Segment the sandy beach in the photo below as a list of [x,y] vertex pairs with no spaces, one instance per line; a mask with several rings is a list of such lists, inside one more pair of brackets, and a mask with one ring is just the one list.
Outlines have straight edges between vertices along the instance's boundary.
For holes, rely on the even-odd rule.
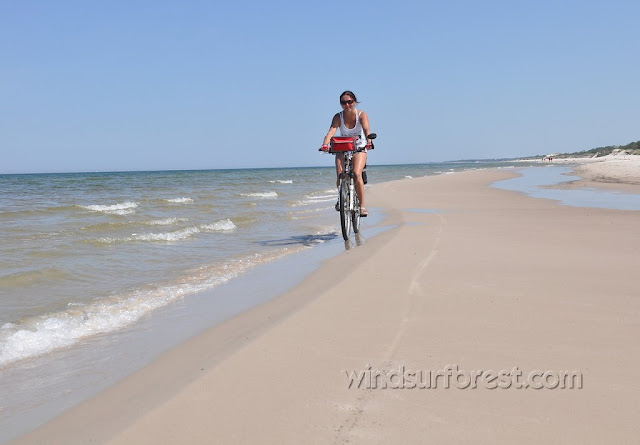
[[640,156],[629,155],[625,156],[607,156],[605,160],[601,162],[586,163],[575,168],[574,172],[584,178],[583,181],[592,186],[597,186],[601,187],[605,184],[610,185],[614,184],[618,186],[625,187],[624,190],[633,190],[637,192],[640,188]]
[[[506,170],[480,170],[372,185],[367,192],[370,211],[385,212],[387,231],[326,262],[300,285],[273,300],[214,327],[166,353],[141,370],[14,442],[19,444],[306,443],[629,443],[637,441],[640,385],[634,368],[640,364],[640,285],[636,277],[640,264],[640,212],[572,207],[490,187],[493,182],[516,175]],[[574,376],[564,388],[560,380],[565,371]]]
[[561,184],[553,187],[563,189],[573,189],[578,188],[593,187],[616,190],[634,193],[640,193],[640,156],[616,152],[608,155],[596,158],[556,158],[552,161],[539,161],[540,163],[548,165],[567,164],[574,166],[573,172],[583,179]]

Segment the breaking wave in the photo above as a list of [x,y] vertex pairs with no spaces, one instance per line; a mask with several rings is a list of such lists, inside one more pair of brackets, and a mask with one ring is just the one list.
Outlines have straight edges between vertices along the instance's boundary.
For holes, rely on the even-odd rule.
[[125,215],[134,213],[139,204],[140,203],[127,201],[129,202],[125,202],[111,205],[88,205],[84,206],[80,205],[81,208],[92,211],[105,213],[108,214]]

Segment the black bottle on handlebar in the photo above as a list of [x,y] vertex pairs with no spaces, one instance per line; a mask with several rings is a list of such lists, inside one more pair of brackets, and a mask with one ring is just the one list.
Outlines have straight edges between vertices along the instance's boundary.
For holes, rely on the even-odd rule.
[[[364,184],[367,184],[367,177],[366,170],[365,171],[364,168],[361,175]],[[372,140],[377,138],[377,134],[375,133],[370,133],[368,137],[368,139]],[[371,148],[373,149],[373,142]],[[366,168],[366,166],[365,164],[365,170]]]

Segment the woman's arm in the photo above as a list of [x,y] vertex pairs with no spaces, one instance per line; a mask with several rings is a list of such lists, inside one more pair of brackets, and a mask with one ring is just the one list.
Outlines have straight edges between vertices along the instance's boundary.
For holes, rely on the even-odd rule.
[[360,119],[361,125],[364,131],[364,133],[367,138],[367,144],[371,144],[371,140],[368,137],[370,133],[370,129],[368,115],[363,110],[360,115]]
[[323,146],[328,145],[331,139],[335,134],[337,130],[340,126],[340,118],[338,113],[333,117],[331,125],[323,141]]

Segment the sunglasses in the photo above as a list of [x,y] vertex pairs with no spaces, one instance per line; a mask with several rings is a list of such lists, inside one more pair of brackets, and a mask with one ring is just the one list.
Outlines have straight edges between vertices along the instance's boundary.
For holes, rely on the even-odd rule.
[[350,105],[354,103],[354,100],[349,100],[343,101],[345,100],[340,100],[340,104],[343,105]]

